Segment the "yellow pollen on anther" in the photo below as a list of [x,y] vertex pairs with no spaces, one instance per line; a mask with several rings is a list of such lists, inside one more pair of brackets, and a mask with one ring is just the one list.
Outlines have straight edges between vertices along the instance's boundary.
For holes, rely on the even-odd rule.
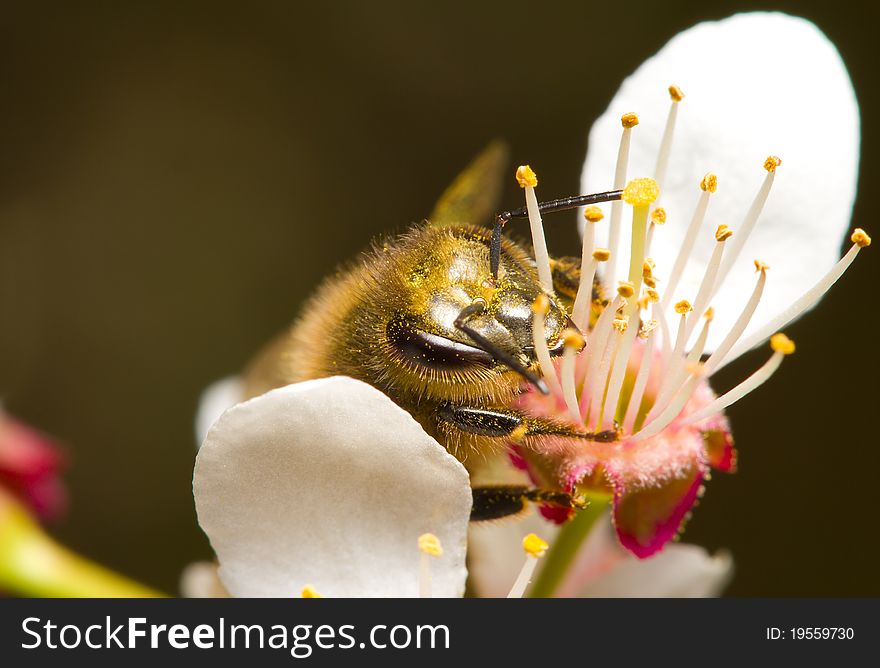
[[642,339],[647,339],[648,335],[658,326],[658,320],[653,319],[643,322],[637,335]]
[[666,223],[667,217],[666,211],[663,207],[658,207],[651,212],[651,219],[654,224],[658,225],[662,225]]
[[539,294],[534,301],[532,305],[532,312],[537,314],[541,314],[545,315],[549,313],[550,305],[549,298],[543,294]]
[[592,256],[593,258],[600,262],[604,262],[609,260],[610,256],[610,250],[606,248],[597,248],[593,251]]
[[321,594],[310,585],[303,586],[301,593],[301,598],[324,598]]
[[766,158],[763,165],[765,170],[769,172],[775,172],[778,166],[782,165],[782,161],[779,157],[771,155]]
[[532,187],[536,187],[539,182],[535,173],[529,165],[520,165],[516,171],[516,178],[518,183],[521,188]]
[[851,236],[851,241],[857,245],[861,248],[865,248],[871,244],[871,238],[864,230],[860,228],[856,228]]
[[638,125],[639,121],[637,114],[633,112],[622,114],[621,119],[621,123],[624,128],[628,129]]
[[708,321],[714,320],[714,316],[715,312],[713,307],[709,307],[705,312],[704,314],[704,318]]
[[658,303],[660,300],[660,295],[656,290],[651,288],[646,290],[645,293],[647,297],[651,302]]
[[717,176],[713,173],[709,172],[702,179],[700,183],[700,187],[703,191],[707,191],[711,193],[716,192],[717,188]]
[[627,330],[628,326],[628,320],[625,318],[615,318],[612,323],[613,329],[622,335]]
[[693,308],[690,302],[686,300],[682,300],[675,304],[674,309],[676,313],[680,315],[684,315],[692,311]]
[[759,259],[755,259],[754,264],[757,272],[766,272],[770,267],[766,263]]
[[684,94],[681,89],[676,85],[670,85],[668,89],[669,94],[672,100],[676,102],[680,102],[684,98]]
[[790,355],[794,353],[796,348],[795,343],[784,334],[780,332],[773,335],[770,340],[770,344],[773,351],[786,355]]
[[626,299],[630,298],[634,295],[635,291],[633,283],[626,281],[620,281],[618,288],[618,294],[622,297]]
[[443,551],[439,538],[435,535],[430,533],[426,533],[419,536],[418,541],[418,549],[425,554],[436,557],[441,556]]
[[584,218],[589,222],[594,223],[598,222],[602,220],[604,216],[601,210],[598,206],[587,206],[584,211]]
[[637,178],[630,181],[626,186],[623,193],[623,200],[627,203],[635,207],[646,207],[658,199],[660,193],[659,184],[652,178]]
[[527,555],[535,558],[539,558],[543,556],[549,548],[549,544],[534,533],[531,533],[523,538],[522,544],[523,548]]
[[726,240],[733,236],[733,231],[726,225],[719,225],[715,233],[716,241],[721,242]]
[[570,349],[581,350],[585,347],[585,340],[582,334],[577,330],[573,328],[566,328],[562,333],[563,342],[565,347]]

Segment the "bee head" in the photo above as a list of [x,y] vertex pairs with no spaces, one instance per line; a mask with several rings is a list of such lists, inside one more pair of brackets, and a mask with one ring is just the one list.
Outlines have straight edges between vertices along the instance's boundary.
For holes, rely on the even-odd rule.
[[[396,314],[387,324],[387,340],[395,349],[396,357],[408,366],[431,372],[438,378],[452,378],[478,369],[495,370],[502,367],[515,371],[542,391],[546,389],[542,380],[533,370],[536,362],[536,343],[546,345],[552,357],[563,353],[564,346],[562,331],[573,325],[564,306],[554,296],[544,293],[535,273],[533,262],[518,244],[506,241],[502,250],[498,278],[492,275],[488,259],[488,238],[485,231],[468,230],[452,234],[432,249],[430,267],[422,262],[415,263],[419,289],[413,291],[409,307]],[[544,302],[542,341],[535,336],[533,306],[537,299]]]

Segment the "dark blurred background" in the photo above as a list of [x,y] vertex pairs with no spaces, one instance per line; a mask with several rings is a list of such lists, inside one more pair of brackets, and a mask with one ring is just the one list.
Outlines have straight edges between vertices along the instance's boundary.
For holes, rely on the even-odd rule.
[[[0,389],[8,410],[62,438],[69,445],[71,511],[53,532],[73,548],[152,585],[175,592],[181,567],[212,554],[196,523],[190,487],[194,447],[193,416],[203,386],[238,370],[264,342],[287,324],[316,283],[339,262],[356,254],[375,235],[422,218],[454,174],[492,137],[506,138],[516,161],[537,165],[547,197],[576,193],[589,129],[624,77],[677,32],[697,22],[747,9],[774,8],[809,17],[838,45],[853,77],[863,116],[861,191],[870,192],[878,176],[876,5],[814,2],[726,3],[713,0],[539,3],[511,1],[500,3],[237,3],[31,3],[5,7],[0,26]],[[878,395],[877,314],[872,304],[880,263],[872,250],[864,254],[822,305],[789,330],[800,352],[768,386],[731,409],[742,469],[736,476],[716,475],[686,532],[686,540],[733,551],[739,568],[730,595],[880,595],[877,569],[880,451],[874,424]],[[569,254],[577,242],[573,224],[551,230],[551,250]],[[724,383],[742,378],[764,360],[764,352],[742,359],[725,371]],[[854,222],[880,237],[867,197],[857,203]],[[510,189],[505,202],[518,207],[520,195]]]

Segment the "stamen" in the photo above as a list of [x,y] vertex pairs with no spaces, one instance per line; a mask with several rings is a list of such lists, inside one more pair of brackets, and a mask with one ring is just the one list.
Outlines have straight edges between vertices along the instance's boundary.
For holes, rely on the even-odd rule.
[[623,298],[618,294],[611,303],[605,307],[596,324],[590,339],[589,358],[585,380],[585,387],[589,384],[589,391],[582,391],[580,405],[581,413],[586,413],[586,407],[590,406],[590,418],[591,422],[597,422],[599,418],[598,412],[608,368],[610,364],[610,357],[615,341],[610,344],[612,327],[616,312],[623,302]]
[[547,543],[535,534],[531,533],[524,538],[522,543],[526,556],[526,560],[515,582],[508,595],[508,598],[522,598],[526,588],[530,582],[539,559],[544,556],[549,547]]
[[610,378],[602,416],[602,425],[611,424],[619,408],[620,397],[632,347],[639,330],[638,324],[639,318],[639,312],[636,308],[630,316],[626,332],[622,339],[614,361]]
[[776,168],[781,164],[781,160],[773,155],[765,160],[764,164],[767,174],[738,230],[737,238],[731,243],[716,279],[711,295],[715,294],[724,282],[756,224],[768,197],[775,178]]
[[635,442],[649,438],[663,431],[679,414],[692,395],[702,377],[702,366],[698,363],[689,367],[687,371],[690,375],[684,385],[675,396],[664,411],[653,421],[633,436],[631,440]]
[[310,585],[303,586],[301,593],[301,598],[324,598],[321,594]]
[[563,331],[564,350],[561,371],[563,396],[571,416],[575,423],[580,424],[581,418],[576,389],[575,372],[576,356],[585,347],[585,340],[581,333],[574,329],[569,328]]
[[861,249],[870,245],[870,238],[862,229],[856,229],[851,238],[854,244],[835,266],[811,288],[776,317],[743,340],[738,343],[718,368],[731,362],[766,339],[770,334],[783,328],[806,311],[812,308],[849,267],[855,259]]
[[419,536],[418,541],[418,547],[421,553],[420,566],[419,593],[421,598],[431,598],[432,594],[432,580],[430,564],[430,559],[441,556],[442,554],[442,547],[439,540],[436,535],[430,533],[426,533]]
[[673,298],[673,294],[677,287],[689,259],[706,214],[710,197],[717,189],[717,179],[714,174],[709,173],[704,176],[700,184],[702,192],[694,212],[669,278],[663,302],[664,310],[669,301]]
[[516,177],[520,187],[524,189],[535,255],[536,264],[540,283],[546,292],[553,294],[553,284],[548,251],[545,239],[542,220],[535,191],[538,181],[535,173],[527,164],[517,168]]
[[[726,242],[733,236],[733,232],[725,225],[720,225],[715,232],[716,244],[705,271],[703,279],[694,302],[694,310],[699,313],[706,309],[713,292],[713,288],[717,283],[716,279],[721,263]],[[689,338],[696,323],[696,319],[691,319],[685,335]]]
[[708,377],[723,362],[725,357],[745,330],[759,303],[766,283],[766,273],[768,266],[756,258],[755,265],[759,275],[756,285],[751,296],[741,314],[728,334],[705,362],[705,372]]
[[661,185],[664,183],[668,165],[678,112],[678,106],[684,96],[681,90],[678,86],[672,85],[668,88],[671,100],[671,103],[663,135],[661,141],[654,172],[656,181]]
[[757,388],[769,379],[781,365],[783,358],[787,355],[794,353],[795,349],[794,343],[783,334],[779,333],[771,337],[771,347],[775,352],[764,365],[743,382],[708,405],[687,417],[682,424],[687,425],[697,422],[722,411]]
[[603,219],[602,211],[596,205],[585,208],[584,215],[586,222],[583,233],[581,267],[580,280],[572,312],[572,319],[580,330],[586,332],[589,326],[590,304],[592,303],[593,281],[599,260],[595,255],[594,249],[595,231],[593,225]]
[[[614,190],[622,189],[626,182],[627,170],[631,140],[632,129],[638,122],[638,116],[633,113],[626,113],[621,119],[623,129],[620,142],[615,170],[614,183]],[[620,236],[620,228],[623,203],[619,201],[613,201],[611,207],[611,213],[609,227],[609,238],[610,261],[604,272],[604,287],[609,288],[616,279],[616,259]]]
[[670,402],[674,402],[686,381],[687,375],[691,373],[691,369],[700,368],[701,375],[706,375],[705,366],[698,363],[703,353],[708,337],[710,323],[714,317],[714,311],[710,308],[704,314],[703,326],[695,344],[683,360],[679,357],[674,357],[668,367],[664,368],[664,379],[654,404],[645,422],[646,427],[668,406]]
[[532,308],[533,317],[532,330],[532,339],[536,357],[543,377],[552,393],[557,394],[561,393],[561,387],[548,348],[546,338],[545,317],[550,307],[549,297],[540,293],[533,303]]
[[610,250],[606,248],[596,248],[592,254],[593,258],[600,262],[607,262],[610,257]]
[[651,336],[649,331],[647,341],[643,350],[641,361],[633,389],[623,423],[624,432],[633,432],[637,418],[649,377],[653,359],[653,351],[656,339],[656,336]]

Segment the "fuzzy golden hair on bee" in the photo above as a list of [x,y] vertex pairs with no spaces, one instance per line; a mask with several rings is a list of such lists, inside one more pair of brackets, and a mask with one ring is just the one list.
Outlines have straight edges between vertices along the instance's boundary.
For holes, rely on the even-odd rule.
[[[439,351],[436,344],[461,339],[453,324],[460,310],[477,298],[486,299],[487,309],[483,317],[487,323],[503,317],[504,309],[528,314],[537,281],[533,260],[521,245],[506,238],[503,243],[501,268],[496,281],[489,270],[489,230],[478,226],[434,226],[423,222],[399,237],[377,240],[359,261],[344,266],[327,279],[306,305],[298,322],[250,368],[248,394],[255,394],[281,384],[334,375],[347,375],[370,383],[406,407],[441,401],[508,404],[518,391],[522,380],[511,370],[492,361],[489,354],[478,355],[464,343]],[[561,318],[555,329],[561,331]]]
[[[586,436],[549,419],[527,418],[514,408],[527,382],[548,393],[537,357],[560,356],[568,344],[563,334],[578,331],[568,314],[579,279],[579,263],[568,258],[554,260],[552,290],[540,280],[531,248],[500,232],[509,220],[526,215],[520,209],[496,215],[494,228],[470,223],[487,219],[494,206],[505,152],[497,145],[490,145],[446,191],[429,220],[410,228],[406,233],[377,240],[359,259],[341,267],[320,285],[292,326],[259,354],[244,374],[247,397],[293,383],[332,376],[349,376],[377,388],[414,417],[425,430],[472,471],[489,457],[506,453],[510,443],[537,444],[554,437],[580,438]],[[556,504],[568,496],[557,490],[548,498],[539,490],[512,487],[475,495],[473,519],[490,519],[517,512],[525,502],[547,499]],[[577,197],[545,203],[554,210],[573,208],[583,201]],[[540,318],[533,310],[535,302],[543,304]],[[617,194],[603,193],[596,202]]]

